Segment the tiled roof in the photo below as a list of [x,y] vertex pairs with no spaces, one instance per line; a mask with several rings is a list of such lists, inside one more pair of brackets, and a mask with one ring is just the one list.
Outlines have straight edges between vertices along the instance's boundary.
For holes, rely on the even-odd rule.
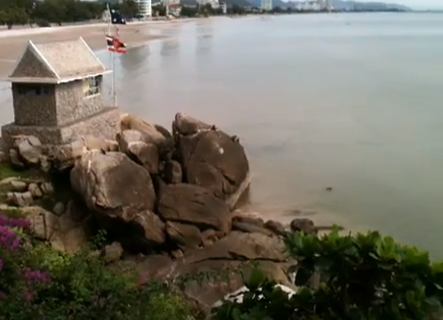
[[108,71],[82,38],[68,41],[35,44],[30,40],[24,54],[8,80],[15,82],[45,82],[58,83],[71,81],[84,78],[93,75],[102,74]]

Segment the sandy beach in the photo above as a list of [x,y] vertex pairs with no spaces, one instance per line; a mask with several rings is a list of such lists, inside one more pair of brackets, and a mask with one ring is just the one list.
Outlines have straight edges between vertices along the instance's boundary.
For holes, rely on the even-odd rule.
[[[0,78],[4,78],[8,76],[12,70],[15,62],[21,55],[28,40],[31,40],[36,43],[68,40],[83,37],[93,50],[105,49],[106,45],[105,35],[108,29],[107,24],[103,23],[101,24],[68,26],[64,27],[19,29],[0,32],[0,44],[4,49],[0,51]],[[178,20],[171,22],[160,21],[138,22],[132,23],[118,28],[120,37],[129,47],[138,45],[147,41],[151,40],[164,38],[159,31],[175,23],[185,23],[191,20]]]

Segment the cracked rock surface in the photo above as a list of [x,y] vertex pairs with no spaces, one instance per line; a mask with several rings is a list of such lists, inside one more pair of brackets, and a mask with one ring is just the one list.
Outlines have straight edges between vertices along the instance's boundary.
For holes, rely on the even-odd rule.
[[243,147],[238,140],[233,138],[226,133],[213,126],[184,114],[178,113],[173,124],[173,132],[178,155],[183,168],[184,180],[188,183],[204,187],[210,189],[219,198],[227,202],[231,208],[235,206],[240,197],[245,191],[249,185],[250,181],[249,172],[249,164]]

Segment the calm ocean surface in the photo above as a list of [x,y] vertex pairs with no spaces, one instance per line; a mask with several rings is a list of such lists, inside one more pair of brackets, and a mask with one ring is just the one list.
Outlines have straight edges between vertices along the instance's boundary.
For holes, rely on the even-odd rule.
[[[434,257],[443,258],[443,74],[443,14],[325,14],[236,19],[227,18],[176,24],[159,32],[172,36],[166,41],[156,41],[131,50],[116,60],[118,97],[121,108],[169,127],[176,112],[182,111],[217,125],[228,132],[239,136],[249,156],[253,173],[251,210],[262,213],[266,218],[292,219],[285,211],[296,209],[318,212],[311,218],[323,223],[338,223],[354,230],[377,229],[402,241],[431,251]],[[111,68],[109,53],[103,51],[98,54]],[[326,192],[325,187],[333,187],[333,192]],[[147,27],[140,32],[154,32]]]

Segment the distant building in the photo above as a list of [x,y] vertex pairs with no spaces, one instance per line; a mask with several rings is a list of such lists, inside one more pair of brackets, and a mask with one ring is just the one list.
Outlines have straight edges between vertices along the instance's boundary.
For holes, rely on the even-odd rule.
[[135,0],[139,7],[139,12],[140,16],[144,18],[153,16],[152,15],[152,5],[151,0]]
[[10,146],[15,135],[34,135],[44,144],[62,144],[72,142],[81,136],[90,135],[112,139],[118,131],[119,119],[119,110],[115,107],[104,106],[102,94],[103,75],[109,72],[82,38],[76,40],[35,44],[30,40],[8,79],[11,83],[14,113],[14,122],[2,127],[2,138],[5,146]]
[[221,2],[220,4],[220,8],[221,8],[223,14],[227,14],[227,4],[225,2]]
[[273,5],[272,0],[261,0],[261,9],[264,11],[272,11],[273,7]]
[[213,9],[218,9],[220,7],[219,0],[197,0],[197,4],[201,6],[204,6],[209,4]]
[[323,9],[325,9],[325,6],[324,1],[306,1],[302,2],[298,2],[296,5],[296,10],[301,11],[320,11]]
[[182,7],[179,0],[173,0],[179,3],[175,3],[169,4],[168,9],[168,14],[177,17],[179,17],[181,12]]

